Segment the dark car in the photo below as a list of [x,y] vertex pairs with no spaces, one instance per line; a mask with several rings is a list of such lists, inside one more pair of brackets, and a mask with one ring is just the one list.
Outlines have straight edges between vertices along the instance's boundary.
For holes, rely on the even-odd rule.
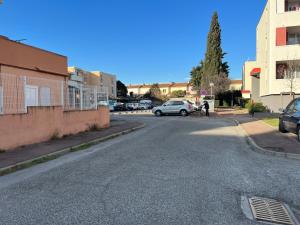
[[279,124],[279,131],[283,133],[288,132],[294,133],[298,135],[298,140],[300,143],[300,98],[297,98],[290,103],[280,116],[279,119],[280,119]]
[[114,111],[126,111],[127,109],[124,103],[117,103],[114,107]]

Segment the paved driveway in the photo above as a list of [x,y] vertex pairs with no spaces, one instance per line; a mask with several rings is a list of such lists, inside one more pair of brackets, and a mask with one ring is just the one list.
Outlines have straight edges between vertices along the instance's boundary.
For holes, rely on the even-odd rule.
[[300,161],[277,158],[262,155],[252,152],[237,128],[229,121],[218,119],[205,119],[174,117],[157,117],[119,117],[130,120],[142,120],[148,124],[146,128],[137,132],[103,143],[88,150],[70,154],[56,160],[0,178],[0,225],[16,224],[25,225],[29,224],[50,225],[86,225],[90,224],[125,225],[147,224],[162,225],[208,225],[212,224],[229,225],[258,224],[245,218],[240,206],[242,195],[274,198],[288,203],[293,209],[299,219],[300,213]]

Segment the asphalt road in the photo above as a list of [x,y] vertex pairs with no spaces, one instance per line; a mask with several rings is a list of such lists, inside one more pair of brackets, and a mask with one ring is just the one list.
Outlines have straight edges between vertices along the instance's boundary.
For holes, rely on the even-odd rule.
[[87,225],[91,224],[120,225],[152,224],[157,225],[245,225],[260,224],[246,218],[241,209],[241,196],[256,196],[272,198],[286,202],[300,219],[300,161],[285,159],[262,155],[251,151],[240,131],[232,122],[219,119],[204,119],[173,117],[163,117],[159,118],[138,116],[134,117],[118,117],[118,119],[143,120],[148,125],[144,129],[100,144],[85,151],[73,153],[62,157],[56,160],[5,176],[0,178],[0,225],[26,225]]

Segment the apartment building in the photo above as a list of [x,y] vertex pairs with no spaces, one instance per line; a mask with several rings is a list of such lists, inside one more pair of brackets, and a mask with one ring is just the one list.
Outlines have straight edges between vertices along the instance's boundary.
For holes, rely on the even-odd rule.
[[[158,84],[162,95],[169,96],[175,91],[183,91],[188,95],[196,95],[197,93],[193,88],[191,84],[186,82],[178,83],[170,82],[172,83],[160,83]],[[129,85],[127,86],[128,92],[129,94],[134,95],[143,95],[149,92],[150,88],[151,88],[152,84],[137,84],[135,85]],[[242,80],[232,80],[230,84],[229,90],[242,90],[243,82]]]
[[[296,96],[300,94],[300,53],[299,49],[300,39],[300,0],[268,0],[257,28],[257,33],[256,62],[253,62],[252,66],[247,63],[245,64],[244,75],[244,84],[250,84],[252,98],[257,101],[261,102],[273,111],[277,111],[281,108],[285,107],[291,99],[290,92],[294,92]],[[252,77],[250,83],[249,81],[248,76]],[[249,86],[245,87],[243,88],[249,88]],[[291,86],[291,80],[293,84]]]
[[[171,82],[173,83],[159,83],[158,85],[162,95],[168,96],[172,94],[172,92],[181,90],[182,91],[186,92],[188,94],[190,93],[192,88],[190,84],[188,83],[177,83]],[[127,86],[128,92],[131,95],[143,95],[149,92],[150,88],[151,88],[152,84],[139,84],[135,85],[129,85]]]
[[117,80],[116,75],[111,74],[99,71],[93,71],[92,73],[97,76],[100,81],[100,87],[104,87],[107,88],[109,97],[111,99],[116,99],[117,97],[117,85],[116,87]]

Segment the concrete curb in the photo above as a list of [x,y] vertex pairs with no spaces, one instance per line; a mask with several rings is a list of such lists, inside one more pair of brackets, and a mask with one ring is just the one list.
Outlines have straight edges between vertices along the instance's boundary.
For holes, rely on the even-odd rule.
[[86,149],[99,143],[127,134],[143,128],[147,125],[146,124],[142,124],[142,125],[119,132],[110,135],[105,137],[100,138],[74,146],[70,147],[51,153],[47,154],[28,160],[9,166],[8,167],[0,168],[0,176],[15,172],[22,169],[28,168],[35,165],[55,159],[60,157],[68,153],[74,152]]
[[236,125],[238,126],[242,133],[245,137],[252,150],[258,153],[264,154],[267,155],[275,156],[284,158],[300,160],[300,154],[287,153],[271,151],[261,147],[256,144],[256,143],[251,137],[242,127],[239,121],[235,119],[230,119],[233,120]]

